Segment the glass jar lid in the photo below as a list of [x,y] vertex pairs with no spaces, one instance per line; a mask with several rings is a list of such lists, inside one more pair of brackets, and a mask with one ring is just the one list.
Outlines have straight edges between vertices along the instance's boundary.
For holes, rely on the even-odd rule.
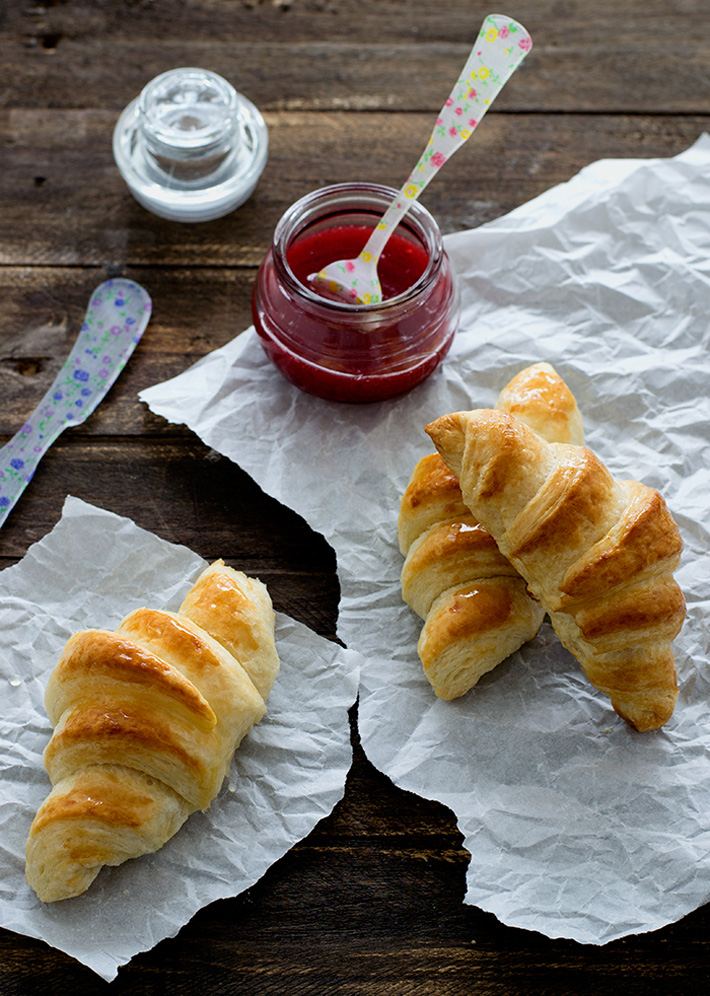
[[256,107],[227,81],[213,72],[196,68],[179,68],[164,73],[149,82],[138,97],[125,108],[116,125],[113,140],[114,158],[132,193],[143,206],[161,217],[184,222],[204,221],[219,217],[235,209],[250,196],[264,168],[268,153],[268,133],[263,117]]

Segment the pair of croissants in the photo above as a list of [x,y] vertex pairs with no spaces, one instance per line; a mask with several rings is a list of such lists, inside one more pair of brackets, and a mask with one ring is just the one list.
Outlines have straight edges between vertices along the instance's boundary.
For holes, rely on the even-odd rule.
[[53,789],[36,814],[30,830],[26,853],[26,877],[41,901],[51,902],[77,896],[88,888],[104,865],[114,866],[162,847],[194,811],[207,809],[218,792],[239,742],[267,711],[265,703],[280,666],[274,640],[275,612],[264,584],[217,562],[206,569],[189,591],[177,613],[140,608],[128,615],[115,631],[87,630],[71,636],[50,678],[45,697],[46,710],[55,729],[43,756]]
[[425,621],[417,648],[427,677],[438,697],[449,700],[465,694],[485,675],[537,633],[546,612],[562,644],[577,658],[591,684],[608,696],[616,712],[639,732],[657,729],[672,715],[678,692],[672,643],[686,615],[683,595],[673,576],[682,548],[679,532],[660,493],[636,481],[617,481],[583,441],[583,425],[574,396],[550,364],[538,363],[522,371],[501,391],[496,409],[451,413],[425,427],[439,452],[420,459],[402,499],[399,518],[400,547],[405,559],[402,575],[402,598]]

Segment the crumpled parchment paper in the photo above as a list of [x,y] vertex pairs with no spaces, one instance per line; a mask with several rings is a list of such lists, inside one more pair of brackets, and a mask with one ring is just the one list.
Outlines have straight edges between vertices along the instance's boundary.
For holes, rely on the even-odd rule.
[[125,518],[68,497],[60,523],[18,563],[0,573],[0,685],[3,700],[0,735],[0,926],[43,940],[80,960],[108,981],[136,954],[175,934],[200,908],[217,899],[238,895],[258,881],[269,867],[315,827],[341,797],[352,758],[348,714],[357,692],[359,656],[319,637],[287,616],[277,615],[276,636],[282,667],[269,699],[267,715],[242,743],[222,791],[206,814],[196,813],[160,851],[103,871],[82,897],[47,905],[40,903],[24,879],[24,849],[30,822],[51,787],[42,765],[42,753],[51,731],[42,703],[47,679],[67,638],[79,628],[114,628],[125,614],[139,606],[175,609],[206,562],[185,547],[170,544]]
[[[266,491],[299,512],[332,543],[337,553],[342,592],[340,636],[366,656],[360,687],[360,731],[367,756],[399,786],[451,806],[471,855],[466,901],[492,912],[505,923],[594,944],[660,927],[704,903],[710,895],[710,719],[708,669],[710,437],[710,137],[671,160],[603,160],[492,224],[447,237],[446,245],[462,283],[462,324],[450,356],[437,374],[404,398],[364,408],[327,403],[300,393],[285,382],[265,358],[251,330],[174,379],[142,392],[153,411],[191,427],[205,442],[244,467]],[[537,639],[484,678],[468,696],[453,703],[437,702],[422,674],[415,649],[420,623],[401,602],[396,527],[399,500],[416,460],[432,448],[421,427],[442,412],[493,405],[498,391],[517,370],[539,359],[553,363],[576,393],[590,444],[618,476],[639,478],[665,493],[687,545],[678,577],[688,600],[688,619],[676,644],[681,693],[674,717],[660,733],[636,735],[612,711],[607,700],[588,684],[546,624]]]

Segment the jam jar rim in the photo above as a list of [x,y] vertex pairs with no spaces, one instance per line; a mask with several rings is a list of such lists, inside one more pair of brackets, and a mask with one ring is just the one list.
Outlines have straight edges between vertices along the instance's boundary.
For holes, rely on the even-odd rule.
[[287,249],[295,227],[301,219],[301,215],[319,200],[331,195],[364,194],[383,195],[382,213],[399,191],[386,185],[365,181],[352,181],[325,186],[310,192],[297,200],[283,213],[275,228],[272,247],[275,266],[292,291],[327,312],[333,310],[345,316],[368,318],[378,318],[383,311],[405,305],[417,298],[421,292],[432,284],[441,268],[444,252],[442,233],[433,215],[418,201],[413,202],[406,216],[401,220],[400,225],[406,225],[408,221],[415,220],[415,234],[420,238],[428,256],[427,264],[423,272],[412,285],[394,297],[372,304],[357,304],[325,298],[309,288],[298,279],[288,263]]

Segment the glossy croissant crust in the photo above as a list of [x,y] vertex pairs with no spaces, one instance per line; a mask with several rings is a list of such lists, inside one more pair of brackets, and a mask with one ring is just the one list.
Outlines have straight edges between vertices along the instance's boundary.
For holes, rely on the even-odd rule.
[[274,641],[274,613],[264,585],[218,562],[205,570],[187,595],[178,613],[142,608],[130,613],[115,631],[86,630],[71,636],[49,680],[44,702],[55,731],[45,751],[45,766],[54,787],[33,821],[27,845],[26,876],[39,898],[49,902],[78,895],[87,889],[104,864],[113,865],[160,848],[195,810],[206,809],[218,792],[238,744],[265,712],[265,701],[279,667]]
[[678,530],[660,493],[636,481],[616,481],[592,451],[580,446],[546,442],[518,418],[493,409],[451,414],[438,419],[426,428],[450,470],[458,477],[466,505],[495,538],[502,553],[510,560],[547,611],[562,643],[577,657],[592,684],[609,696],[616,711],[639,731],[659,728],[672,714],[677,696],[677,682],[671,642],[681,627],[685,615],[684,598],[672,574],[679,561],[682,544]]
[[[495,541],[465,505],[456,475],[447,467],[439,454],[431,454],[418,461],[402,499],[398,523],[400,548],[405,558],[401,579],[403,599],[425,621],[417,647],[425,674],[438,697],[451,700],[468,692],[480,679],[536,634],[544,616],[544,609],[528,592],[524,580],[499,551]],[[573,395],[561,377],[549,364],[539,363],[522,370],[505,387],[498,398],[498,407],[515,411],[548,438],[581,441],[583,437],[582,421]]]

